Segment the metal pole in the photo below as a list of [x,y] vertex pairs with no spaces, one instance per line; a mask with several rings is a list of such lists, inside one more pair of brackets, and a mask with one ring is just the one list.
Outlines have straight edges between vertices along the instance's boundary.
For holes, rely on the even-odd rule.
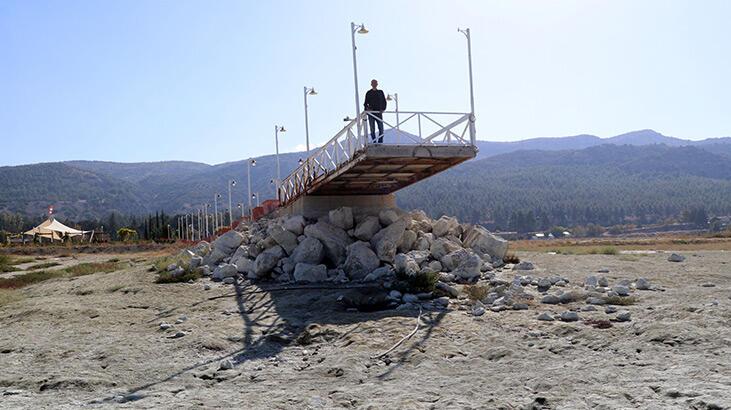
[[308,154],[310,149],[309,138],[308,117],[308,108],[307,101],[308,89],[305,85],[304,90],[304,101],[305,119],[306,141],[306,150]]
[[400,143],[400,134],[399,113],[399,107],[398,94],[394,93],[395,106],[396,110],[396,119],[397,139],[397,143]]
[[229,226],[233,226],[232,208],[232,204],[231,193],[232,187],[235,182],[234,180],[230,180],[228,186],[228,190],[229,210]]
[[475,110],[474,103],[473,80],[472,60],[471,51],[471,38],[470,29],[468,28],[464,30],[457,30],[464,34],[467,40],[468,52],[469,81],[470,87],[470,130],[470,140],[472,145],[475,145],[476,134],[475,125]]
[[251,192],[251,175],[250,171],[251,167],[251,160],[250,158],[247,162],[247,169],[248,191],[248,202],[250,214],[250,217],[254,216],[253,215],[252,203]]
[[277,196],[279,192],[280,174],[280,165],[279,156],[278,141],[278,137],[279,127],[275,125],[275,134],[276,156],[276,166],[277,178],[276,182]]
[[214,216],[215,214],[214,223],[214,234],[218,231],[219,227],[218,216],[217,204],[217,200],[218,194],[215,194],[214,197]]
[[355,96],[356,118],[356,123],[358,136],[360,139],[361,131],[361,118],[359,94],[358,88],[357,69],[356,49],[355,40],[356,24],[351,21],[351,34],[352,46],[353,66],[354,80]]

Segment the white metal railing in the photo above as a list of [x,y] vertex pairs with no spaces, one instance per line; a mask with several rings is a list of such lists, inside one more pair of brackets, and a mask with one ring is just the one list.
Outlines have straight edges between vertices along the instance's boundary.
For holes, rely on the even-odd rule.
[[[363,112],[359,119],[352,119],[331,139],[307,158],[289,175],[279,183],[278,197],[280,204],[284,205],[306,193],[311,184],[327,177],[352,160],[369,145],[378,143],[378,128],[375,121],[379,121],[374,112]],[[417,145],[429,146],[450,145],[473,146],[475,141],[474,118],[471,113],[439,112],[387,111],[382,113],[384,133],[382,144],[387,145]],[[374,120],[376,140],[370,138],[370,118]],[[358,128],[358,120],[362,126]]]

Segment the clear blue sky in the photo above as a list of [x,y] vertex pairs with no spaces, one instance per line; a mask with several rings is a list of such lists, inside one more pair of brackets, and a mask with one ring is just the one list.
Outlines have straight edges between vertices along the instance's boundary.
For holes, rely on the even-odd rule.
[[647,127],[672,136],[692,139],[731,136],[731,1],[614,0],[496,1],[186,1],[51,1],[3,0],[0,9],[0,165],[79,159],[123,161],[188,160],[217,163],[274,152],[273,124],[284,124],[289,130],[281,139],[282,151],[293,151],[304,142],[302,86],[314,85],[320,93],[309,101],[312,140],[326,142],[342,125],[341,118],[354,112],[349,22],[363,22],[372,32],[357,38],[361,97],[375,76],[387,92],[399,92],[401,110],[468,111],[466,44],[457,26],[472,28],[478,139],[503,140],[590,133],[604,137]]

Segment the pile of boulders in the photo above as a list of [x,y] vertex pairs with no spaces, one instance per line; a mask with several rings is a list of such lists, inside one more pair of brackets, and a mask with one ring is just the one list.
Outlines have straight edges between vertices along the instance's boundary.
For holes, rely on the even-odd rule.
[[[334,282],[338,283],[365,282],[381,285],[386,289],[395,289],[394,283],[432,283],[433,289],[418,288],[415,292],[454,297],[458,295],[452,283],[472,283],[490,276],[490,272],[501,266],[508,247],[508,241],[494,235],[479,225],[461,224],[455,218],[444,216],[436,220],[431,219],[422,211],[407,212],[397,209],[386,209],[377,214],[368,214],[353,208],[342,207],[333,210],[326,216],[316,219],[293,216],[265,219],[241,225],[235,230],[227,232],[211,243],[202,242],[190,250],[193,255],[190,265],[215,281],[233,283],[240,277],[255,281],[295,282],[300,283]],[[412,300],[415,294],[409,293],[408,289],[399,288],[401,301]]]

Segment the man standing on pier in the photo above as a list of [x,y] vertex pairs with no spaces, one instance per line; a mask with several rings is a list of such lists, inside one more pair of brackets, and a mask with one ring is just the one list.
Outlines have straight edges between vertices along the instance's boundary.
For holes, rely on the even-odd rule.
[[[378,85],[378,81],[374,79],[371,82],[371,89],[366,93],[365,98],[364,109],[368,112],[368,116],[371,138],[374,143],[383,143],[383,136],[384,132],[383,127],[382,113],[386,110],[387,104],[385,96],[383,91],[377,89]],[[375,129],[376,123],[379,129],[378,138],[376,138]]]

